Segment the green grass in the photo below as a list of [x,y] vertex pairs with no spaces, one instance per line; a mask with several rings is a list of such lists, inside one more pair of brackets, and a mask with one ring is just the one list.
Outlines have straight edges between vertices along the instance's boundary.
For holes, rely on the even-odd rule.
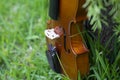
[[0,3],[0,80],[51,80],[55,79],[56,80],[62,78],[60,75],[56,75],[55,73],[51,71],[48,65],[45,54],[46,46],[45,38],[44,34],[44,30],[46,27],[46,21],[48,17],[47,14],[48,0],[2,0]]
[[[47,11],[48,7],[48,0],[2,0],[0,3],[0,80],[62,80],[68,80],[63,75],[57,74],[52,71],[49,66],[45,55],[46,45],[45,39],[44,30],[46,27],[46,22],[48,19]],[[88,38],[90,45],[90,74],[85,77],[85,80],[116,80],[120,79],[119,75],[120,75],[120,67],[119,63],[120,59],[120,52],[119,50],[118,55],[115,61],[112,65],[109,64],[107,60],[103,55],[104,53],[105,55],[104,51],[101,50],[99,42],[94,42],[89,36]],[[117,50],[117,46],[115,46],[116,48]],[[80,77],[79,75],[79,79],[81,79]]]
[[[90,74],[85,78],[88,80],[119,80],[120,78],[120,63],[119,65],[120,59],[120,48],[119,50],[120,46],[120,43],[116,41],[115,43],[118,45],[112,45],[116,48],[115,49],[114,51],[111,55],[115,56],[113,55],[117,54],[116,57],[113,57],[109,59],[115,58],[115,61],[112,63],[111,64],[106,56],[107,55],[106,50],[104,50],[106,46],[102,46],[99,41],[100,40],[94,41],[88,34],[87,37],[90,47]],[[109,43],[109,40],[108,41]]]

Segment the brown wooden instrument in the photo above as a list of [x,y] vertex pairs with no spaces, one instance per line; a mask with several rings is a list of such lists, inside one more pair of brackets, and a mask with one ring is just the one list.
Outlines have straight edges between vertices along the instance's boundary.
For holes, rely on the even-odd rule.
[[[82,36],[83,32],[83,22],[87,19],[86,14],[85,8],[84,10],[82,7],[82,6],[85,2],[85,0],[59,0],[59,13],[58,18],[54,19],[48,21],[47,29],[54,29],[54,32],[60,36],[54,39],[48,39],[50,38],[46,37],[47,42],[48,50],[50,50],[50,45],[51,45],[56,48],[57,52],[58,55],[61,63],[61,70],[57,72],[65,73],[64,74],[68,75],[71,80],[77,80],[78,74],[79,71],[82,76],[88,74],[89,70],[89,59],[88,57],[89,51],[86,46]],[[48,54],[49,56],[49,53]]]

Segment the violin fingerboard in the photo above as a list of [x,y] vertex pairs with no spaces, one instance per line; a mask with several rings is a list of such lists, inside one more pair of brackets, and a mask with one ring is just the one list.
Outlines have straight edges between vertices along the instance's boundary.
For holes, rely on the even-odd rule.
[[57,20],[58,19],[59,9],[59,0],[50,0],[49,7],[49,15],[52,19]]

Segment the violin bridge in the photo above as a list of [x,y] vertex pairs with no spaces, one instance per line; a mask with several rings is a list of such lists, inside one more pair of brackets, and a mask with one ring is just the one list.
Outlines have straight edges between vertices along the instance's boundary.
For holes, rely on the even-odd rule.
[[45,33],[46,37],[52,40],[60,37],[59,34],[55,33],[54,29],[52,28],[53,29],[49,29],[45,30]]
[[45,34],[48,38],[53,40],[54,39],[59,38],[62,34],[63,36],[63,31],[62,27],[58,26],[57,26],[54,28],[45,30]]

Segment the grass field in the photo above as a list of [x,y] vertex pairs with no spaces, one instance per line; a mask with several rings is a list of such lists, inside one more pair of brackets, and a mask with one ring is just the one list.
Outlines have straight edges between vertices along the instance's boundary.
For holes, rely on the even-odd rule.
[[[60,75],[55,73],[51,70],[49,66],[45,55],[46,45],[45,39],[44,30],[46,27],[46,22],[48,18],[47,12],[48,4],[48,0],[1,0],[0,5],[0,80],[62,80],[68,80],[64,77],[63,79],[63,75]],[[93,53],[90,57],[91,64],[90,65],[90,73],[86,78],[85,76],[85,80],[119,80],[120,78],[120,69],[118,65],[120,60],[120,51],[118,52],[118,56],[116,59],[114,64],[110,65],[107,61],[103,56],[102,54],[105,53],[100,50],[100,44],[96,42],[96,43],[91,40],[91,38],[89,38],[89,42],[91,43],[90,48],[91,46],[91,53]],[[119,49],[116,47],[115,45],[116,49]]]
[[46,27],[47,11],[47,5],[48,1],[46,0],[2,0],[0,3],[0,80],[54,80],[52,79],[56,78],[55,80],[59,77],[60,79],[60,76],[59,75],[55,75],[55,73],[51,71],[48,65],[45,55],[46,43],[45,42],[44,30]]

